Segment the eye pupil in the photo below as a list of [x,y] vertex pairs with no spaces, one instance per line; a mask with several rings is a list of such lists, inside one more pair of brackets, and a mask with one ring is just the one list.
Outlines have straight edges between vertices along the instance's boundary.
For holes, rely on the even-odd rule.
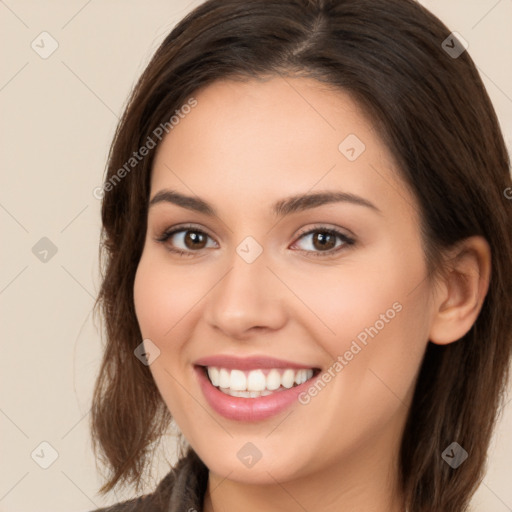
[[[330,249],[335,247],[336,243],[335,236],[329,233],[321,232],[317,232],[317,235],[313,237],[315,248],[326,249],[324,248]],[[318,241],[320,245],[316,246]]]
[[[187,233],[185,237],[185,244],[186,244],[188,248],[198,248],[197,242],[199,241],[199,246],[201,243],[200,239],[202,239],[203,245],[205,241],[205,238],[203,234],[198,232],[192,231],[187,231]],[[190,246],[189,246],[188,242],[190,241],[192,242]],[[202,246],[199,248],[203,248]]]

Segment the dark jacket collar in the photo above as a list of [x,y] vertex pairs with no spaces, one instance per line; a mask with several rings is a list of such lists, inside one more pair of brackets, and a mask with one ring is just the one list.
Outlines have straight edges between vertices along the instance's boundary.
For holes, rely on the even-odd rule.
[[168,502],[168,507],[164,512],[202,512],[203,508],[203,502],[208,480],[208,469],[193,450],[190,447],[187,455],[180,461],[175,470],[175,476]]
[[190,446],[186,455],[178,463],[161,481],[154,492],[132,500],[119,503],[110,507],[96,510],[95,512],[203,512],[203,503],[208,481],[208,469]]

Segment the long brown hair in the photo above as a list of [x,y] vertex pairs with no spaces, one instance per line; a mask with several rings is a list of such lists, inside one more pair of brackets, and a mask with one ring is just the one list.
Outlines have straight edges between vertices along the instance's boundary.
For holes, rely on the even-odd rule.
[[[160,125],[171,131],[169,119],[196,91],[221,78],[244,80],[274,75],[311,77],[351,94],[366,110],[398,163],[401,177],[415,195],[419,206],[426,261],[431,272],[443,272],[443,251],[469,236],[482,235],[492,250],[492,275],[489,289],[476,323],[460,341],[443,346],[428,343],[401,443],[400,476],[410,512],[464,511],[483,476],[487,451],[507,381],[512,345],[512,202],[505,197],[511,186],[509,159],[495,112],[472,60],[443,23],[414,0],[208,0],[185,17],[163,41],[132,92],[111,146],[103,194],[101,259],[102,285],[94,310],[99,306],[106,328],[106,347],[94,394],[91,423],[95,451],[111,472],[102,493],[124,482],[139,485],[157,442],[172,418],[158,392],[148,367],[133,355],[142,340],[134,308],[133,287],[135,273],[144,245],[151,172],[155,149],[131,167],[126,167],[131,157],[152,139]],[[443,461],[440,454],[455,440],[469,453],[469,457],[456,471]],[[449,48],[461,50],[457,56]]]

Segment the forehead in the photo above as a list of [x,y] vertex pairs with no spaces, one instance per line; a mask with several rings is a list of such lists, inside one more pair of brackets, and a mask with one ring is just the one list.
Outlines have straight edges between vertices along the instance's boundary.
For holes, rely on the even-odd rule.
[[276,77],[266,80],[252,80],[243,82],[228,80],[219,80],[194,94],[198,105],[181,118],[161,144],[160,151],[191,153],[193,148],[201,153],[211,152],[217,154],[217,159],[230,157],[231,160],[250,150],[266,149],[257,159],[263,162],[270,153],[273,159],[286,156],[288,161],[301,160],[306,154],[313,155],[326,150],[337,158],[340,143],[349,134],[356,135],[374,148],[380,143],[372,133],[372,125],[348,93],[330,88],[314,80],[306,78]]
[[215,204],[223,202],[219,194],[233,194],[247,199],[255,197],[268,197],[270,201],[286,196],[303,193],[315,188],[342,188],[350,192],[375,199],[394,191],[401,197],[408,193],[396,172],[397,167],[393,157],[378,135],[371,121],[349,94],[308,78],[275,77],[267,80],[252,80],[244,82],[225,80],[218,81],[200,90],[193,95],[198,104],[184,114],[159,146],[152,171],[151,194],[165,187],[170,187],[186,193],[195,193]]

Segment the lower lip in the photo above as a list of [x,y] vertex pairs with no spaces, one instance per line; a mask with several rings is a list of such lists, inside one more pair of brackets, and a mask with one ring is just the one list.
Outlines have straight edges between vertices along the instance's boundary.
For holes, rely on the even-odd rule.
[[285,390],[275,392],[270,395],[255,398],[233,397],[222,392],[212,384],[206,375],[203,367],[195,366],[195,370],[198,376],[200,385],[205,397],[212,409],[226,418],[233,420],[250,422],[264,420],[278,414],[291,406],[294,402],[298,402],[298,395],[311,386],[314,377],[299,385]]

